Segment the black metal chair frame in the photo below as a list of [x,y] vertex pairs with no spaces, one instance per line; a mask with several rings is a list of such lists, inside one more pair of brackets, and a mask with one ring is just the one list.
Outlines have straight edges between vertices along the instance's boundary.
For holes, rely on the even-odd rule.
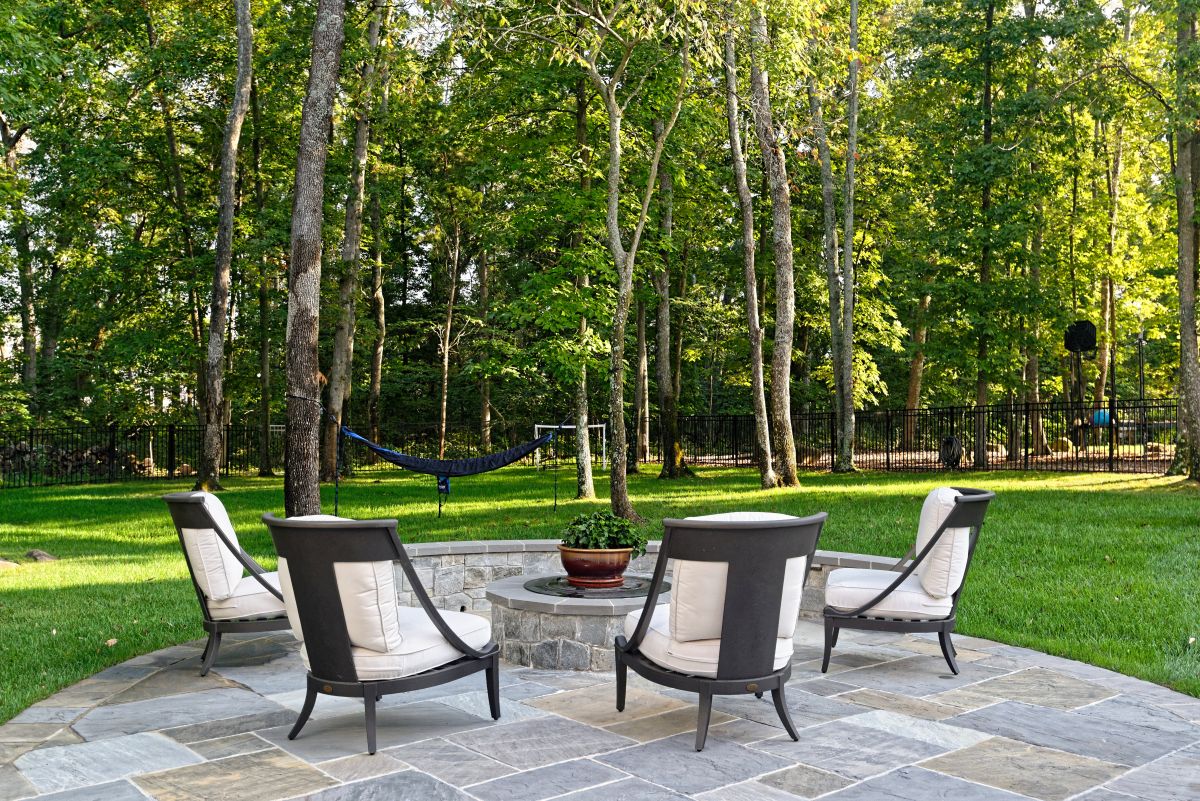
[[[499,673],[499,647],[491,640],[479,650],[469,646],[453,631],[433,605],[397,535],[396,519],[331,521],[280,519],[269,513],[262,518],[270,530],[280,557],[286,559],[310,666],[305,703],[288,738],[295,740],[311,714],[318,694],[364,699],[368,752],[376,753],[376,702],[385,695],[429,688],[484,670],[492,719],[500,718]],[[440,634],[464,656],[450,663],[411,676],[382,680],[359,680],[355,666],[346,621],[337,586],[333,563],[391,561],[399,563],[420,605]]]
[[221,643],[222,635],[226,633],[248,633],[287,630],[291,628],[285,614],[270,618],[217,620],[212,617],[203,590],[197,581],[194,567],[191,563],[184,541],[183,528],[210,529],[216,533],[222,543],[266,590],[282,602],[283,598],[281,592],[261,577],[267,571],[248,554],[234,545],[213,519],[204,505],[202,497],[192,493],[172,493],[161,496],[169,508],[203,616],[203,627],[209,636],[202,656],[200,676],[206,676],[215,662]]
[[[823,611],[825,636],[822,673],[827,672],[832,649],[836,644],[841,628],[885,631],[901,633],[937,632],[943,656],[953,674],[959,674],[959,668],[955,660],[956,650],[950,638],[955,627],[958,602],[968,574],[988,506],[996,495],[990,491],[967,488],[955,488],[960,494],[955,500],[955,505],[926,545],[913,559],[915,544],[891,569],[901,573],[891,584],[866,603],[853,610],[845,611],[826,605]],[[962,580],[951,597],[951,611],[945,618],[919,620],[869,615],[865,614],[888,596],[920,566],[947,530],[959,528],[970,528],[967,560]]]
[[[791,675],[791,661],[778,671],[774,669],[775,654],[786,563],[794,557],[806,557],[805,583],[826,516],[825,512],[803,518],[759,521],[664,520],[664,534],[648,595],[638,626],[630,637],[619,636],[615,638],[616,710],[624,711],[628,668],[656,684],[700,694],[695,749],[700,752],[705,744],[714,695],[753,694],[760,698],[769,690],[777,712],[788,734],[795,740],[799,739],[786,707],[785,685]],[[648,630],[662,587],[669,559],[728,563],[721,641],[716,677],[701,677],[663,668],[638,651]]]

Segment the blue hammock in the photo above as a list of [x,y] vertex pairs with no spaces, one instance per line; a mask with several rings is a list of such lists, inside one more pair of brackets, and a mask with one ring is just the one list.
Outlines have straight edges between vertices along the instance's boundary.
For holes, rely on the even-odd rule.
[[340,430],[343,437],[360,443],[389,463],[411,471],[444,478],[468,476],[494,471],[524,458],[548,443],[555,437],[557,430],[551,431],[532,441],[516,446],[505,451],[472,458],[444,460],[415,457],[386,448],[365,438],[345,426],[341,426]]
[[[553,440],[561,426],[531,441],[500,452],[472,458],[444,460],[417,457],[386,448],[369,440],[342,424],[339,428],[339,439],[348,439],[363,445],[389,463],[414,472],[436,476],[438,481],[438,517],[442,512],[443,497],[451,492],[449,478],[475,475],[500,469],[524,458]],[[341,471],[341,441],[338,445],[338,465],[335,471],[335,514],[337,514],[339,497],[339,475]],[[557,509],[557,468],[555,473],[554,506]]]

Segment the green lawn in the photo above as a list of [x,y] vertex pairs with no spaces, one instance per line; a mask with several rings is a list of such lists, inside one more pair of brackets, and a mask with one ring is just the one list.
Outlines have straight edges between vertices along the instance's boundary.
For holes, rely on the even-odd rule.
[[[960,631],[1086,661],[1200,695],[1200,644],[1189,644],[1200,632],[1200,490],[1182,479],[1002,473],[960,475],[806,474],[799,490],[762,492],[753,471],[712,469],[691,480],[663,482],[648,474],[630,477],[635,504],[654,529],[663,517],[755,508],[804,515],[821,509],[830,513],[821,548],[900,556],[912,541],[921,501],[930,488],[944,482],[983,487],[997,491],[960,611]],[[0,574],[0,723],[39,699],[106,666],[167,645],[201,637],[199,616],[176,538],[160,494],[189,487],[183,482],[156,482],[0,491],[0,556],[24,563]],[[497,473],[458,480],[442,518],[437,519],[434,479],[395,472],[366,476],[343,484],[341,514],[358,517],[398,517],[406,541],[553,537],[562,523],[593,504],[568,500],[551,509],[552,475],[529,468],[509,468]],[[269,538],[259,518],[266,511],[282,512],[282,481],[277,479],[229,479],[223,497],[245,548],[267,565],[273,565]],[[22,556],[33,547],[61,557],[57,562],[32,563]],[[565,495],[573,488],[573,473],[563,469],[558,490]],[[324,493],[327,512],[333,510],[331,486]]]

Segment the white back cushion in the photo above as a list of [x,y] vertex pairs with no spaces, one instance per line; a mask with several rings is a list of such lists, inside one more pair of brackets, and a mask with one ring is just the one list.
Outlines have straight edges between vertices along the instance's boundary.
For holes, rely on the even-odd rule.
[[[348,633],[352,646],[383,652],[399,650],[403,641],[400,625],[393,561],[334,563],[334,570]],[[299,641],[305,641],[286,558],[279,558],[278,569],[285,608],[294,634]],[[328,515],[309,515],[290,519],[331,521],[349,519]]]
[[[946,598],[958,590],[964,578],[968,557],[970,528],[955,528],[946,530],[920,566],[917,571],[922,587],[933,598]],[[951,487],[940,487],[930,492],[923,505],[920,517],[915,554],[919,554],[926,546],[954,507],[956,499],[961,493]]]
[[[235,555],[221,540],[214,529],[207,528],[181,528],[184,546],[197,583],[207,598],[216,601],[228,599],[232,596],[243,575],[243,567]],[[241,549],[227,512],[217,496],[206,492],[197,492],[193,496],[202,496],[205,509],[227,539],[232,547]]]
[[[670,601],[670,629],[672,638],[680,643],[721,637],[728,570],[728,563],[675,560]],[[803,584],[808,565],[805,556],[787,560],[780,611],[778,637],[790,638],[794,635],[801,603]],[[789,515],[765,512],[731,512],[688,518],[693,520],[744,521],[756,521],[797,519]]]

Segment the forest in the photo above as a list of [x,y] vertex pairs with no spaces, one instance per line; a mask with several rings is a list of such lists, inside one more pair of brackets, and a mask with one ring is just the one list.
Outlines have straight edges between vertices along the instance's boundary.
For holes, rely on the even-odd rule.
[[[0,428],[163,421],[288,425],[288,513],[315,512],[316,476],[333,472],[334,418],[380,440],[397,421],[477,431],[486,448],[508,447],[500,428],[527,437],[533,423],[608,421],[613,510],[633,515],[623,491],[626,447],[642,446],[644,420],[658,421],[666,476],[685,472],[676,429],[681,414],[752,414],[763,487],[797,482],[791,415],[814,409],[837,413],[837,469],[853,469],[854,410],[1061,401],[1100,407],[1111,397],[1181,397],[1185,431],[1200,430],[1200,379],[1195,322],[1200,160],[1200,51],[1196,0],[752,0],[526,0],[451,0],[441,3],[326,0],[7,0],[0,22]],[[1067,326],[1083,319],[1095,325],[1097,344],[1079,361],[1063,348]],[[216,485],[215,456],[201,466],[201,484]],[[579,494],[591,492],[592,477],[580,454]],[[206,454],[219,447],[221,426],[207,426]]]

